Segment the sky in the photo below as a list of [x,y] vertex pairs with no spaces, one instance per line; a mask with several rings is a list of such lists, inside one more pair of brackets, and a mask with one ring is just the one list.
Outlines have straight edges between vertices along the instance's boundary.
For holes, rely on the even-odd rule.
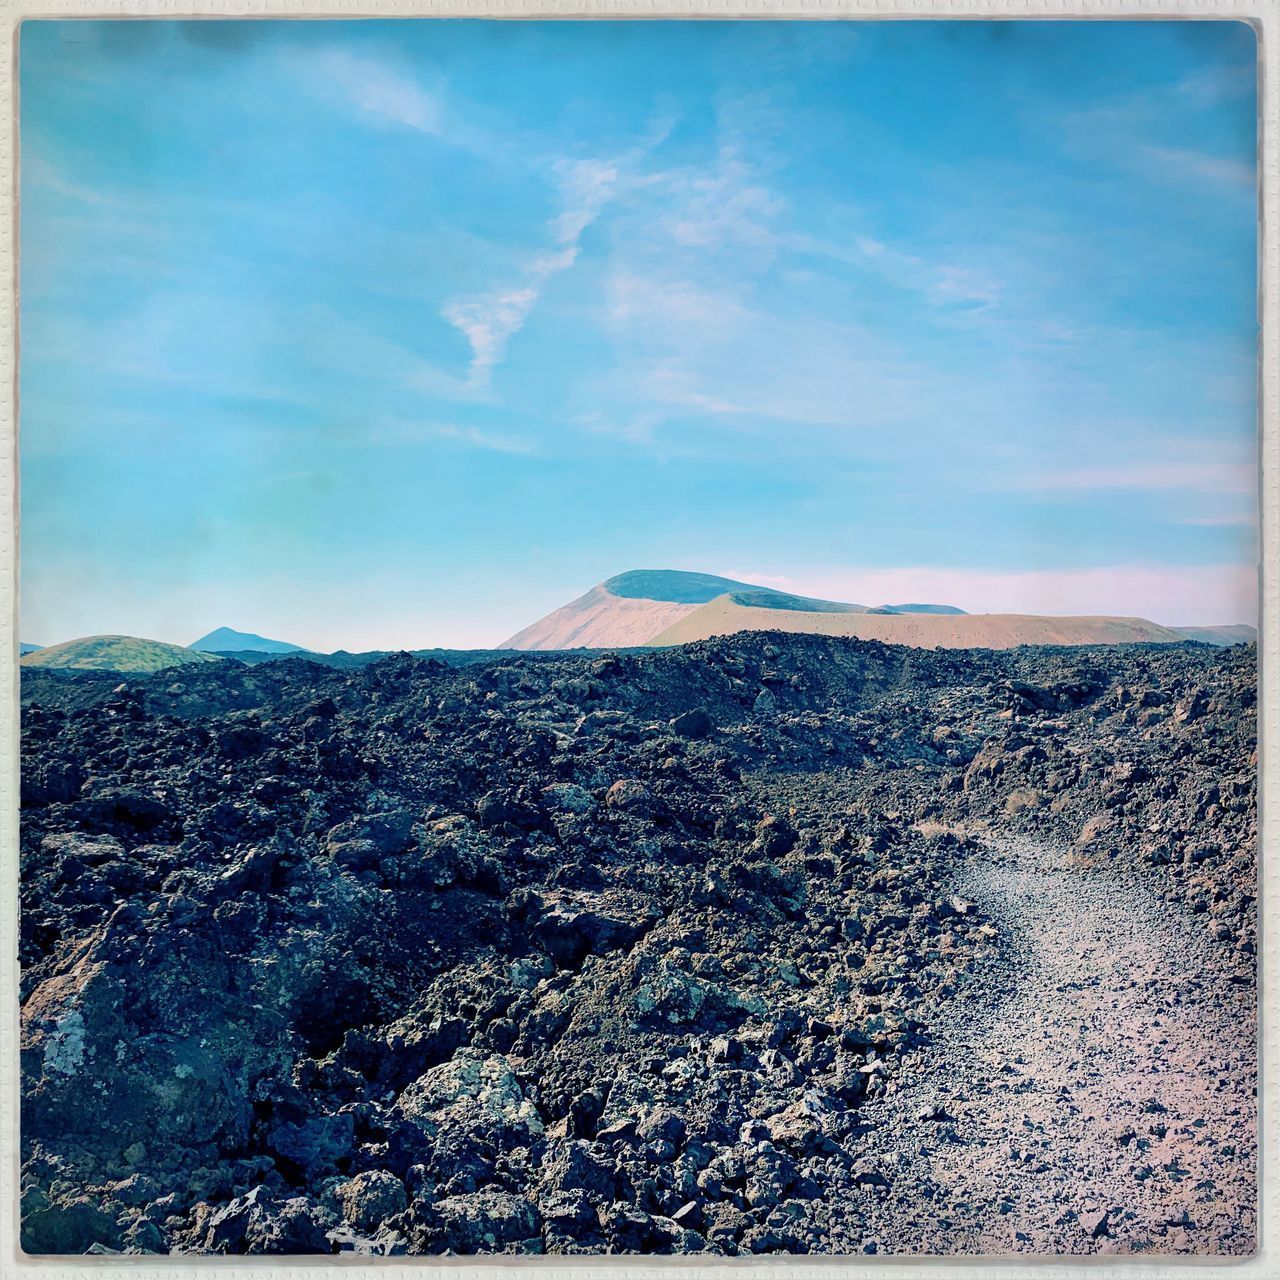
[[980,612],[1117,613],[1184,625],[1256,620],[1256,40],[1245,24],[1195,22],[509,22],[405,20],[354,22],[24,22],[21,31],[21,638],[38,643],[116,632],[186,643],[222,624],[321,649],[491,645],[605,578],[631,568],[687,568],[864,604],[929,600]]

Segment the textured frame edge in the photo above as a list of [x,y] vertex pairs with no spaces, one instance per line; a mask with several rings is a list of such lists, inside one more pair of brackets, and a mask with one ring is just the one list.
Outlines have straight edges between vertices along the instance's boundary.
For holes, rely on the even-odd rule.
[[[234,1280],[291,1279],[330,1272],[352,1278],[469,1276],[506,1280],[518,1274],[550,1278],[596,1275],[696,1280],[708,1276],[867,1279],[895,1274],[925,1280],[985,1276],[1011,1280],[1070,1280],[1084,1273],[1102,1280],[1195,1280],[1200,1277],[1247,1280],[1278,1274],[1280,1222],[1280,906],[1280,693],[1275,672],[1280,656],[1280,255],[1280,144],[1280,57],[1276,45],[1280,0],[888,0],[310,0],[0,0],[0,29],[8,55],[0,59],[0,182],[7,195],[0,221],[0,281],[7,303],[0,312],[0,706],[0,1272],[72,1280],[140,1273],[162,1280],[204,1271]],[[19,1099],[17,947],[19,753],[18,656],[19,561],[18,320],[18,31],[25,18],[246,19],[490,18],[497,19],[762,19],[1237,20],[1252,24],[1258,38],[1259,310],[1259,885],[1259,1251],[1248,1259],[975,1257],[914,1259],[906,1257],[672,1261],[661,1257],[447,1260],[253,1259],[35,1259],[22,1254],[18,1244]]]

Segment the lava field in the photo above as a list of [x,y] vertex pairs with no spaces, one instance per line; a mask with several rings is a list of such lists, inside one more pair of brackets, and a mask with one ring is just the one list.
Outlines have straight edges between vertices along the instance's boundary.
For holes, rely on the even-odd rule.
[[994,840],[1032,837],[1057,851],[1063,871],[1119,876],[1195,925],[1222,991],[1253,992],[1256,930],[1256,648],[1193,645],[929,652],[849,639],[760,633],[662,650],[510,657],[460,666],[397,654],[348,672],[293,658],[249,666],[224,661],[140,676],[24,670],[21,853],[22,1247],[35,1254],[836,1253],[895,1252],[883,1205],[918,1202],[890,1159],[881,1114],[910,1071],[927,1070],[935,1023],[1001,960],[1006,930],[962,884]]

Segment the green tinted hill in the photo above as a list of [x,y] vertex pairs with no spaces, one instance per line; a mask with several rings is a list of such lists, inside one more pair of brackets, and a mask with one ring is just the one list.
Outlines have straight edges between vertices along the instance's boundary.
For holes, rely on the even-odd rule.
[[21,666],[75,670],[101,670],[125,672],[150,672],[187,664],[223,661],[219,656],[195,651],[180,645],[128,636],[106,635],[80,638],[47,647],[21,657]]

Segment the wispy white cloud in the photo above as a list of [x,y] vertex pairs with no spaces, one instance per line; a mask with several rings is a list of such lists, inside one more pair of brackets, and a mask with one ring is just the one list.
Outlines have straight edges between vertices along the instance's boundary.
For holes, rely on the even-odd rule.
[[[533,263],[524,282],[518,287],[446,304],[442,312],[443,317],[463,334],[473,351],[468,371],[468,383],[479,390],[487,386],[493,369],[502,357],[508,340],[522,328],[533,309],[545,284],[557,272],[546,255]],[[564,261],[561,270],[570,263]]]
[[519,455],[531,455],[537,451],[534,442],[524,437],[506,433],[488,432],[474,427],[451,424],[438,424],[432,433],[439,438],[486,451]]
[[627,189],[634,198],[622,211],[606,275],[605,320],[620,351],[631,350],[638,341],[683,354],[730,341],[753,319],[747,301],[756,280],[769,267],[778,247],[776,223],[785,207],[733,144],[722,139],[708,161],[630,174]]
[[[941,316],[994,312],[1003,288],[991,271],[958,255],[937,257],[865,235],[835,246],[797,229],[793,212],[769,185],[776,150],[756,139],[751,147],[724,125],[711,161],[668,168],[633,179],[628,190],[642,197],[621,210],[615,224],[601,320],[613,341],[617,362],[601,394],[624,399],[634,410],[613,433],[664,452],[671,442],[654,440],[664,420],[675,418],[733,419],[744,429],[752,418],[810,426],[878,426],[902,418],[909,405],[919,402],[920,362],[863,324],[852,323],[846,310],[814,302],[831,292],[832,274],[822,257],[877,275],[922,299]],[[776,270],[807,259],[817,267],[809,274]]]
[[550,281],[577,262],[582,237],[610,201],[619,179],[618,165],[604,161],[562,159],[554,165],[562,200],[562,211],[551,221],[552,245],[531,259],[520,282],[485,294],[449,302],[443,307],[442,316],[465,336],[472,350],[467,382],[475,388],[485,388],[505,352],[508,342],[525,324]]
[[[34,365],[77,369],[77,380],[90,385],[122,379],[169,389],[195,389],[205,394],[231,396],[280,404],[306,405],[311,401],[306,389],[264,372],[264,353],[277,352],[292,342],[289,319],[273,308],[254,305],[243,297],[175,285],[149,291],[138,305],[102,319],[81,315],[37,314],[26,323],[32,346],[23,358]],[[216,361],[205,343],[192,341],[192,335],[235,335],[236,341],[226,343]]]
[[753,295],[752,282],[712,273],[704,283],[690,263],[675,264],[689,275],[672,273],[671,264],[625,253],[610,274],[603,317],[605,330],[613,340],[616,362],[596,391],[606,399],[629,404],[633,410],[619,434],[636,443],[651,444],[661,423],[672,418],[729,420],[742,429],[753,419],[813,427],[882,425],[901,416],[922,385],[921,369],[877,335],[860,326],[769,303]]
[[1000,296],[1000,285],[987,271],[949,261],[932,259],[868,236],[855,239],[852,253],[826,252],[877,271],[893,284],[919,294],[935,307],[962,305],[986,309],[997,306]]
[[1206,460],[1197,462],[1143,463],[1126,465],[1071,467],[1010,478],[1000,486],[1030,492],[1075,492],[1095,490],[1178,491],[1238,494],[1252,493],[1256,489],[1257,473],[1253,464]]
[[123,202],[115,195],[69,179],[51,161],[34,150],[21,156],[20,168],[23,184],[49,191],[85,205],[109,208],[120,207]]
[[736,147],[720,145],[714,165],[673,171],[653,176],[652,182],[666,193],[668,212],[663,221],[673,241],[679,246],[717,252],[748,247],[772,249],[774,238],[772,222],[784,208],[783,200],[756,178]]
[[557,160],[554,167],[564,202],[563,210],[553,223],[557,244],[576,248],[584,232],[596,219],[612,197],[620,177],[619,162],[594,159],[565,159]]
[[474,426],[448,422],[405,420],[381,421],[371,428],[361,428],[361,438],[375,445],[397,445],[443,441],[467,448],[512,455],[531,455],[537,452],[536,443],[529,438],[509,433],[488,431]]
[[1205,107],[1250,88],[1252,80],[1243,76],[1234,78],[1217,68],[1157,91],[1096,102],[1068,113],[1061,121],[1068,147],[1081,156],[1111,168],[1174,184],[1191,183],[1233,189],[1252,189],[1256,184],[1255,166],[1251,159],[1193,147],[1175,146],[1159,139],[1169,137],[1169,120],[1186,114],[1187,103]]
[[[779,251],[787,248],[777,229],[786,204],[773,193],[757,168],[763,149],[757,146],[749,163],[737,140],[722,135],[709,162],[667,168],[630,177],[629,192],[640,197],[623,210],[614,233],[601,318],[614,347],[616,364],[593,391],[631,406],[623,420],[592,418],[588,429],[608,433],[666,456],[677,448],[672,440],[657,441],[658,429],[670,418],[740,419],[779,416],[793,422],[831,419],[829,386],[842,383],[835,396],[847,405],[845,374],[850,360],[866,358],[867,343],[850,343],[848,326],[815,325],[811,319],[781,318],[774,306],[762,306],[757,294]],[[823,355],[796,351],[811,335]]]
[[1252,512],[1235,512],[1196,516],[1184,516],[1176,522],[1187,527],[1257,529],[1257,514]]
[[1253,161],[1191,149],[1149,145],[1141,148],[1141,154],[1165,180],[1217,185],[1252,190],[1256,185],[1256,167]]
[[1256,84],[1256,63],[1233,63],[1207,66],[1189,74],[1173,85],[1172,94],[1197,107],[1212,107],[1223,101],[1254,93]]
[[617,265],[609,273],[606,298],[606,317],[610,325],[633,334],[637,328],[656,336],[679,333],[683,339],[696,337],[700,346],[722,341],[738,332],[751,320],[751,314],[737,295],[722,288],[707,287],[682,278],[660,277],[631,265]]
[[474,401],[478,397],[465,382],[408,348],[364,327],[328,308],[314,308],[294,320],[290,328],[290,341],[314,368],[340,372],[356,383],[376,382],[383,387],[396,387],[418,395],[457,401]]
[[306,69],[311,75],[338,92],[349,105],[358,111],[385,123],[402,126],[430,135],[440,134],[442,123],[441,105],[436,95],[427,91],[411,77],[383,59],[337,47],[333,47],[310,55]]

